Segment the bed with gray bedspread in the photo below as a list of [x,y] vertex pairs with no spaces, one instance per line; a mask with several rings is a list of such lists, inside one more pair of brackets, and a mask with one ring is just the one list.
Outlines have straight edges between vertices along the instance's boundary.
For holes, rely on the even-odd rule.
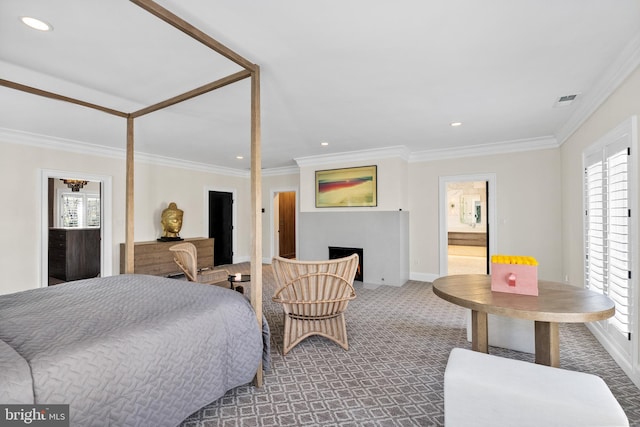
[[70,404],[71,426],[175,426],[195,411],[224,395],[228,390],[252,381],[261,360],[268,362],[268,325],[260,332],[252,306],[242,294],[221,287],[143,275],[121,275],[87,280],[0,296],[0,403]]

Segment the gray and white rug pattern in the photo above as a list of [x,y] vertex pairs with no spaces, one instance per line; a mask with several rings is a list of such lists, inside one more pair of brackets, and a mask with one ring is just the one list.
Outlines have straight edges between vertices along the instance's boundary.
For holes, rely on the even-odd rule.
[[[465,310],[434,296],[430,283],[410,281],[401,287],[382,286],[372,289],[356,282],[357,298],[351,302],[346,314],[349,345],[348,352],[322,337],[312,337],[299,344],[285,358],[281,354],[283,319],[281,306],[270,301],[275,289],[271,267],[267,265],[263,268],[264,311],[272,332],[271,342],[272,370],[264,374],[264,387],[242,386],[230,391],[223,397],[195,413],[183,422],[182,427],[323,426],[355,427],[440,426],[444,424],[443,376],[449,354],[453,347],[471,348],[466,336]],[[640,426],[640,392],[583,324],[569,324],[560,326],[561,368],[597,374],[605,380],[624,409],[632,426]],[[533,361],[533,355],[504,349],[491,347],[490,353],[520,360]],[[248,263],[230,266],[231,273],[248,272]]]

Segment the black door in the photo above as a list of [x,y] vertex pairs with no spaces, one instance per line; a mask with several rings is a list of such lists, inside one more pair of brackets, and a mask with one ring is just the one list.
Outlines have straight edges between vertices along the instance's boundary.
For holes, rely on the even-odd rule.
[[232,233],[233,229],[232,212],[232,206],[233,202],[232,193],[225,192],[209,191],[209,237],[214,239],[214,266],[232,264],[233,260],[233,246]]
[[490,253],[489,238],[491,230],[490,231],[489,216],[489,181],[485,181],[485,185],[486,215],[486,250],[485,254],[486,258],[486,274],[490,274]]

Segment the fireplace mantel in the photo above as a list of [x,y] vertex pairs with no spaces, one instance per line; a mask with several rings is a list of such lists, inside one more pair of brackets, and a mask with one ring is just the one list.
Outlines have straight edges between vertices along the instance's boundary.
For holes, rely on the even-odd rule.
[[328,246],[351,247],[362,248],[366,255],[364,259],[365,283],[371,284],[401,286],[409,279],[409,211],[368,211],[366,212],[302,212],[299,217],[299,259],[304,260],[328,260]]

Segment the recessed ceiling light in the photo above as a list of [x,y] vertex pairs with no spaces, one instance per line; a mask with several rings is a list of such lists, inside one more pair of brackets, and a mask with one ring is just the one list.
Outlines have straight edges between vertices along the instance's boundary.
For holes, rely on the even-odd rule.
[[450,125],[452,127],[457,127],[462,125],[462,122],[451,122]]
[[321,146],[328,146],[329,144],[329,142],[321,142]]
[[244,159],[244,157],[240,155],[239,155],[235,157],[237,158],[236,159],[240,160]]
[[25,16],[20,18],[23,23],[31,28],[41,31],[52,31],[53,27],[49,24],[41,20],[31,17],[29,17]]

